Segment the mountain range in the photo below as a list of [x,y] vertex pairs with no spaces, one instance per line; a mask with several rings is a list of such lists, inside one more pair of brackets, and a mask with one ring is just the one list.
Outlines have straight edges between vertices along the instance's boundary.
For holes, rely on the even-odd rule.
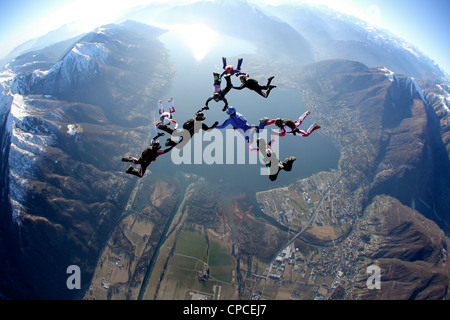
[[[135,154],[151,136],[155,119],[148,107],[170,91],[177,73],[169,51],[158,38],[168,31],[150,25],[161,23],[203,23],[222,33],[251,42],[259,51],[245,58],[254,61],[253,69],[260,73],[273,73],[281,87],[300,90],[303,101],[314,114],[322,127],[319,133],[330,139],[340,154],[338,169],[342,174],[342,189],[357,209],[354,216],[363,216],[372,209],[380,216],[371,222],[377,236],[385,239],[372,248],[370,259],[385,259],[386,265],[407,269],[389,274],[389,281],[407,281],[410,294],[398,295],[395,291],[383,292],[382,298],[445,298],[448,287],[448,267],[441,254],[447,251],[446,236],[449,232],[450,150],[449,115],[450,89],[447,76],[427,57],[397,38],[353,19],[309,7],[259,7],[240,1],[210,1],[181,6],[152,5],[125,16],[120,23],[101,26],[89,33],[24,52],[7,62],[0,75],[0,146],[2,161],[0,172],[0,249],[1,265],[0,296],[11,299],[80,299],[88,289],[88,282],[84,282],[82,292],[66,290],[67,265],[80,265],[83,280],[92,278],[99,256],[123,215],[137,181],[124,175],[119,158],[126,153]],[[244,223],[235,227],[242,232],[236,240],[241,253],[267,260],[278,250],[269,246],[281,243],[278,239],[267,245],[268,251],[258,253],[254,234],[241,229]],[[412,269],[417,277],[431,268],[440,275],[436,278],[423,279],[420,289],[412,284],[417,278],[405,276]],[[380,298],[364,291],[364,285],[359,285],[360,297]],[[268,221],[257,220],[263,230],[274,230]],[[399,253],[401,245],[415,253],[409,256]],[[399,246],[389,245],[389,238]]]

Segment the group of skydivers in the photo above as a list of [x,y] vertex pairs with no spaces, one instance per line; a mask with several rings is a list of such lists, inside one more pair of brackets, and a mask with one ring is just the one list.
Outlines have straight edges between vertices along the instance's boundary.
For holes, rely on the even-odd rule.
[[[275,181],[280,170],[291,171],[293,162],[297,159],[293,156],[286,158],[284,162],[279,161],[272,149],[272,145],[275,141],[275,135],[284,136],[288,134],[298,135],[306,137],[321,127],[316,123],[312,124],[306,131],[298,128],[311,111],[306,111],[297,120],[283,119],[279,118],[271,120],[267,117],[261,118],[259,126],[250,126],[247,122],[246,118],[233,107],[229,106],[225,96],[232,89],[240,90],[247,88],[266,98],[275,86],[271,84],[273,77],[268,78],[266,85],[261,86],[258,81],[252,78],[246,73],[241,72],[242,58],[239,58],[235,69],[232,65],[228,65],[225,56],[222,60],[224,70],[221,74],[214,72],[214,94],[207,99],[204,107],[196,112],[194,117],[183,123],[183,131],[177,130],[178,124],[172,116],[175,111],[174,98],[169,98],[169,112],[165,111],[161,100],[157,101],[160,116],[160,120],[155,127],[157,135],[151,140],[150,145],[142,153],[140,158],[130,157],[123,157],[122,161],[140,165],[140,171],[131,166],[125,172],[142,178],[147,168],[157,157],[170,151],[176,146],[180,148],[184,146],[194,134],[201,130],[208,131],[214,129],[222,129],[230,125],[244,135],[250,151],[258,154],[263,160],[269,171],[269,179]],[[208,105],[211,100],[224,102],[223,110],[230,116],[220,126],[217,121],[210,127],[203,123],[205,119],[204,110],[210,110]],[[251,146],[253,133],[257,133],[265,127],[273,124],[279,128],[279,132],[272,131],[272,140],[267,143],[261,138],[257,138],[257,149]],[[166,149],[162,149],[158,138],[164,135],[163,131],[180,139],[176,141],[169,137],[165,142]],[[231,75],[239,76],[241,83],[240,87],[234,87],[231,81]],[[221,85],[222,78],[226,79],[226,86],[222,90]],[[173,123],[174,128],[170,128]]]

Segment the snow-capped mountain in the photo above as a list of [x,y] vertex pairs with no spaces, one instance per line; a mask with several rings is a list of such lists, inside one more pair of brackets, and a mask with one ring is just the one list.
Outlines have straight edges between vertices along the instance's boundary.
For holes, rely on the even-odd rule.
[[266,7],[266,12],[276,16],[287,22],[306,38],[314,49],[316,61],[324,59],[345,59],[363,62],[367,66],[376,68],[384,66],[398,74],[404,74],[417,79],[444,82],[450,81],[450,77],[432,60],[411,44],[383,29],[377,28],[357,18],[333,11],[325,7],[304,5],[299,4],[274,7]]
[[37,91],[49,95],[53,95],[61,93],[64,89],[81,84],[85,83],[100,75],[97,74],[101,71],[100,64],[107,64],[108,54],[108,50],[103,44],[99,43],[80,42],[76,44],[62,60],[48,70],[36,70],[30,75],[16,79],[11,88],[11,93],[28,94]]
[[[24,280],[17,288],[33,286],[23,297],[69,298],[78,293],[66,291],[64,278],[66,266],[78,260],[84,275],[88,275],[111,224],[122,213],[123,203],[128,196],[128,189],[135,181],[125,179],[119,168],[121,155],[141,148],[143,142],[147,141],[152,123],[152,112],[147,112],[149,100],[156,105],[156,101],[173,79],[165,73],[171,68],[166,51],[157,38],[163,32],[159,29],[130,22],[119,25],[110,25],[99,28],[72,44],[66,52],[60,52],[61,60],[53,61],[45,50],[55,50],[54,46],[20,56],[5,66],[0,76],[0,99],[1,201],[2,213],[0,217],[3,235],[7,235],[20,254],[13,254],[12,246],[4,258],[15,265],[16,274],[23,273],[26,277],[11,277]],[[0,287],[8,285],[9,279],[2,278]],[[60,284],[52,289],[43,282]],[[34,273],[27,272],[27,265],[36,268]],[[41,259],[47,254],[54,258]],[[19,291],[11,290],[13,296]]]
[[[30,74],[15,74],[13,70],[7,68],[2,72],[1,79],[3,89],[1,96],[2,107],[1,109],[3,122],[6,130],[3,135],[5,143],[2,147],[5,155],[8,139],[10,143],[9,156],[8,161],[2,161],[3,165],[9,164],[9,198],[11,202],[13,219],[19,223],[23,205],[31,186],[26,182],[38,178],[38,160],[46,156],[46,148],[53,147],[58,144],[58,138],[63,132],[60,123],[64,122],[66,117],[63,108],[57,112],[50,112],[58,104],[53,96],[78,85],[86,83],[98,76],[101,69],[99,64],[106,63],[108,55],[106,47],[100,43],[91,43],[83,41],[75,44],[71,50],[56,64],[49,70],[35,70]],[[31,94],[39,94],[44,97],[39,99],[27,97]]]

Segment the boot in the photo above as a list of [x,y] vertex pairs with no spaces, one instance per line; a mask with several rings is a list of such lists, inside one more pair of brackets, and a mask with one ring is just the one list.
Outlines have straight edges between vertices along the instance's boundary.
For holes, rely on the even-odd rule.
[[271,84],[265,94],[266,98],[269,96],[270,92],[273,88],[276,88],[276,86],[273,86]]
[[286,163],[293,162],[297,159],[296,158],[295,156],[292,156],[285,159],[285,161]]
[[283,165],[283,169],[286,171],[291,171],[293,163],[296,159],[296,157],[292,156],[290,157],[289,157],[285,159],[285,163]]
[[141,177],[141,176],[138,170],[137,170],[131,166],[126,170],[127,175],[128,174],[131,174],[136,176]]

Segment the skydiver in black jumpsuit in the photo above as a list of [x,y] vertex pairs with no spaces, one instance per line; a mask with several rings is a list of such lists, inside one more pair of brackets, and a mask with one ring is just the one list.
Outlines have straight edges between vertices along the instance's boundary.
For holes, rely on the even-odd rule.
[[225,98],[225,96],[233,87],[230,77],[232,76],[230,75],[225,75],[224,77],[226,80],[226,86],[223,90],[221,87],[221,79],[219,74],[214,72],[213,74],[214,78],[214,90],[215,90],[214,94],[207,99],[205,103],[205,105],[202,109],[202,111],[204,110],[208,110],[209,108],[208,104],[212,100],[219,102],[221,99],[225,104],[222,110],[222,111],[226,111],[228,107],[228,102]]
[[151,163],[151,162],[155,161],[157,157],[170,151],[174,147],[172,146],[162,151],[159,141],[152,140],[151,145],[143,151],[141,157],[138,159],[134,157],[126,157],[122,158],[122,161],[127,162],[131,162],[136,165],[137,164],[141,165],[140,171],[136,170],[133,166],[130,166],[125,173],[135,175],[139,177],[143,177],[147,168]]
[[[245,75],[241,75],[240,77],[241,83],[242,83],[240,87],[233,87],[233,89],[240,90],[247,88],[251,90],[256,92],[263,97],[266,98],[268,97],[271,90],[277,86],[270,85],[271,81],[273,80],[274,76],[270,77],[267,82],[266,86],[261,86],[258,82],[258,81],[252,78],[250,78],[248,74]],[[266,92],[262,92],[262,90],[266,90]]]
[[182,137],[180,141],[176,142],[171,139],[167,139],[166,146],[177,146],[177,148],[182,148],[189,140],[194,134],[199,132],[201,130],[208,131],[215,128],[218,124],[217,120],[211,127],[210,127],[203,123],[205,116],[201,110],[196,112],[194,117],[184,122],[183,126],[183,130],[174,130],[170,128],[164,130],[169,133],[173,136],[180,136]]

